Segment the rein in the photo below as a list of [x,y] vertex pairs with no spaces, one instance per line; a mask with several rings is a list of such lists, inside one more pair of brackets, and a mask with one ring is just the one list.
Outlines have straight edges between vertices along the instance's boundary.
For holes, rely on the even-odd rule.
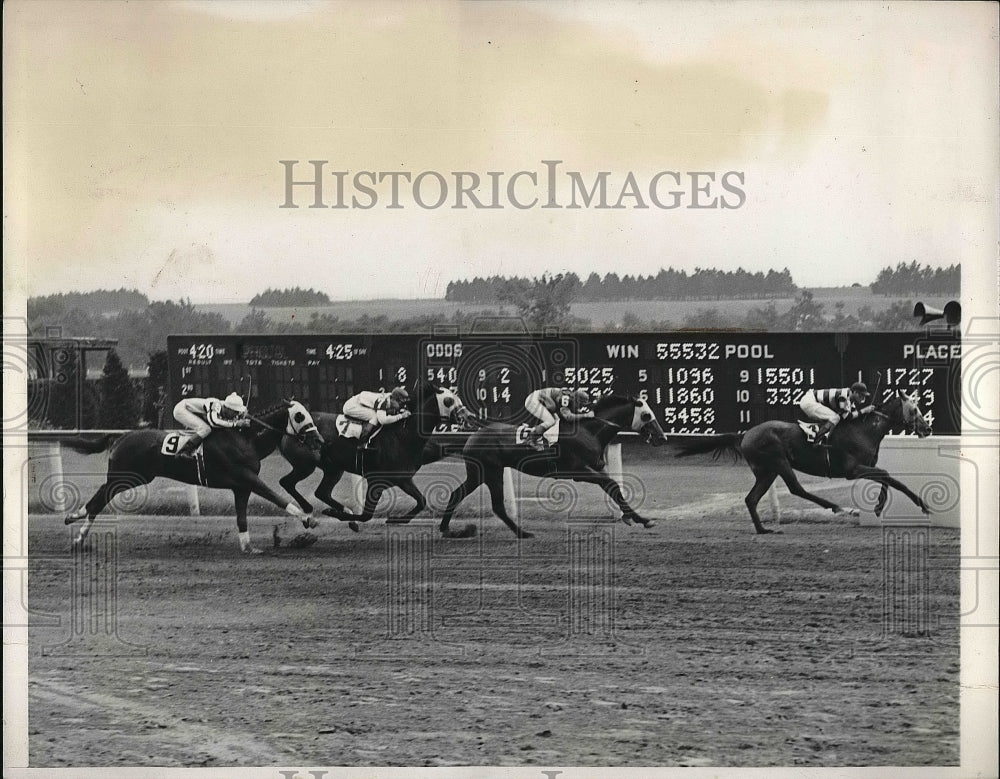
[[[264,428],[272,432],[278,433],[282,435],[287,435],[286,431],[272,426],[261,419],[255,416],[247,414],[247,418],[255,422]],[[290,434],[303,444],[307,443],[307,437],[305,432]]]

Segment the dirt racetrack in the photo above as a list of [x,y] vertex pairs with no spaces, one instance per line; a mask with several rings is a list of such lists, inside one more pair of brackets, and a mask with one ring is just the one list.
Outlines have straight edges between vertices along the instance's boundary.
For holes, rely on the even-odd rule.
[[[455,522],[480,525],[474,540],[441,540],[431,517],[393,528],[377,518],[358,535],[329,520],[317,544],[305,549],[278,548],[253,558],[238,554],[232,517],[124,517],[96,525],[89,553],[75,557],[69,553],[69,531],[58,516],[32,515],[29,522],[30,567],[29,749],[31,766],[156,765],[346,765],[733,766],[956,765],[959,757],[959,532],[945,527],[901,529],[865,528],[811,509],[793,514],[782,535],[756,537],[741,502],[750,477],[743,466],[671,465],[669,472],[634,457],[629,471],[644,485],[647,508],[666,517],[650,530],[605,522],[601,495],[587,486],[552,517],[538,504],[525,504],[521,518],[537,537],[519,543],[495,518],[478,521],[478,501],[471,499]],[[276,518],[250,519],[255,542],[264,546]],[[783,509],[800,508],[785,493]]]

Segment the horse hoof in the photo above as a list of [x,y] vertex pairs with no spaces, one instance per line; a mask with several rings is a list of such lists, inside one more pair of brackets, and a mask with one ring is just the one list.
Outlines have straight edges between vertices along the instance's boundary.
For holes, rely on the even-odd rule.
[[534,538],[534,534],[529,531],[521,530],[517,535],[518,538],[526,539],[529,538]]
[[349,521],[348,524],[349,529],[356,533],[360,532],[360,528],[357,522],[353,521]]
[[621,521],[628,526],[632,526],[634,523],[634,521],[637,517],[634,515],[626,514],[621,515]]
[[319,526],[318,520],[314,517],[310,515],[302,520],[303,527],[307,529],[311,529],[315,528]]
[[645,529],[649,529],[655,527],[656,525],[655,521],[646,519],[645,519],[640,522]]

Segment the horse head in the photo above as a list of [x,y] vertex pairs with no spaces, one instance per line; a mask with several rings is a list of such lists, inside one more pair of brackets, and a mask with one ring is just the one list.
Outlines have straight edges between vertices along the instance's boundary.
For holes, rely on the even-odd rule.
[[653,412],[645,400],[635,397],[628,397],[620,395],[607,395],[601,397],[594,405],[594,411],[596,416],[619,425],[623,428],[640,434],[644,442],[659,446],[666,442],[666,437]]
[[652,410],[644,399],[638,398],[633,398],[634,408],[632,424],[632,430],[639,433],[642,437],[643,441],[654,446],[660,446],[666,443],[666,437]]
[[919,393],[915,390],[910,396],[900,391],[899,395],[900,405],[900,412],[904,428],[909,432],[914,432],[920,439],[929,436],[932,432],[931,426],[923,416],[919,408]]
[[287,424],[285,430],[286,434],[296,436],[312,448],[319,449],[325,442],[308,410],[299,402],[293,399],[283,399],[287,412]]
[[427,382],[419,387],[416,391],[418,409],[431,416],[435,417],[439,422],[447,424],[458,424],[465,428],[469,418],[468,410],[458,395],[450,389]]
[[919,393],[915,392],[909,395],[900,389],[886,401],[878,412],[888,418],[893,427],[902,427],[906,432],[915,434],[920,438],[929,436],[932,432],[931,425],[923,416],[919,408]]

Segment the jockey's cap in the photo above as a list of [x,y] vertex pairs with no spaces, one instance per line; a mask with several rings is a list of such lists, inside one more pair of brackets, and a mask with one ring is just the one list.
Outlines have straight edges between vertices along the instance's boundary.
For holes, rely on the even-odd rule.
[[225,398],[223,405],[227,408],[242,414],[247,412],[247,408],[241,396],[234,392]]
[[576,403],[580,406],[585,406],[591,404],[591,396],[586,390],[578,389],[573,393],[573,397]]
[[404,404],[408,402],[410,398],[408,391],[403,387],[395,387],[391,392],[391,398],[400,404]]
[[851,391],[860,395],[866,398],[870,395],[867,387],[865,383],[859,381],[852,384],[850,388]]

